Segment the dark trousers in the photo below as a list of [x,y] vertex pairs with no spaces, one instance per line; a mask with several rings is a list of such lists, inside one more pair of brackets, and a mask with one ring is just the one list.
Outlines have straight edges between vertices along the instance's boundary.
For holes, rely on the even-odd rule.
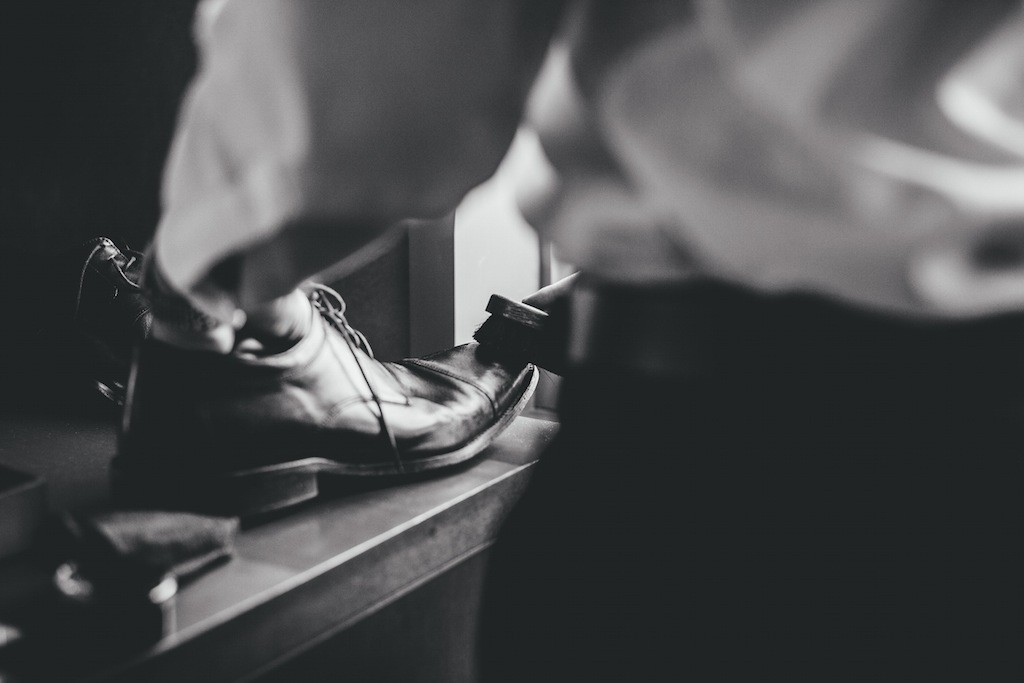
[[664,293],[605,291],[601,298],[624,304],[662,297],[678,315],[659,322],[663,335],[681,334],[678,354],[701,363],[665,363],[674,370],[666,375],[629,367],[631,325],[621,331],[622,359],[599,358],[566,376],[561,401],[561,431],[499,537],[486,586],[481,653],[485,681],[604,680],[1019,680],[1022,675],[1022,555],[1021,321],[1013,317],[962,324],[917,323],[864,314],[812,297],[763,297],[722,285],[698,285]]

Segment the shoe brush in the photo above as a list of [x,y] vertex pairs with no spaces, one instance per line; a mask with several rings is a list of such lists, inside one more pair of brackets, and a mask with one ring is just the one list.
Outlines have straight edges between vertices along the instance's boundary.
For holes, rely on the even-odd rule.
[[557,306],[549,312],[521,302],[511,300],[496,294],[490,297],[485,310],[491,315],[472,334],[475,340],[498,355],[516,361],[527,361],[556,374],[563,374],[565,366],[565,349],[567,337],[566,315],[563,306]]

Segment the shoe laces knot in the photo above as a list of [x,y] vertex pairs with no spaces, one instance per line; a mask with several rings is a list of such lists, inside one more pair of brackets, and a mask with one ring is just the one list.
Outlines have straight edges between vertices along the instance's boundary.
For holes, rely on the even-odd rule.
[[341,295],[331,288],[320,284],[313,284],[310,293],[310,301],[319,313],[336,329],[358,348],[364,352],[372,359],[374,355],[366,336],[351,325],[345,316],[347,305]]

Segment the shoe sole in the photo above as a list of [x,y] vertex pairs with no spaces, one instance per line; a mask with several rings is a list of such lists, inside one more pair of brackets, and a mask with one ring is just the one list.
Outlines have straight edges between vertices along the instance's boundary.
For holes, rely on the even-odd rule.
[[526,382],[518,399],[493,424],[470,441],[454,450],[404,463],[362,464],[344,463],[321,457],[312,457],[260,467],[221,473],[208,478],[194,477],[179,479],[152,472],[147,476],[127,469],[115,458],[111,466],[112,495],[120,503],[132,506],[166,507],[245,517],[255,517],[294,506],[316,498],[320,493],[319,476],[360,479],[378,478],[397,482],[452,467],[466,462],[486,449],[524,410],[538,383],[539,370],[533,365],[530,379]]

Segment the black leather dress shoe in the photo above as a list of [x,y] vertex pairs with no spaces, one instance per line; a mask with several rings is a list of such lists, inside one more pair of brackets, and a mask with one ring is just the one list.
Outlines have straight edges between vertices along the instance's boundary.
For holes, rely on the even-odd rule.
[[230,355],[183,351],[150,340],[142,344],[132,372],[118,454],[111,467],[115,495],[123,502],[245,515],[270,512],[317,496],[317,475],[361,477],[406,477],[459,464],[479,453],[523,410],[537,382],[537,372],[531,364],[502,362],[474,343],[421,358],[392,362],[375,361],[365,339],[346,322],[341,297],[327,288],[315,287],[310,294],[313,321],[310,332],[289,350],[270,356],[237,351]]
[[21,401],[46,410],[100,411],[106,417],[115,417],[115,404],[123,403],[133,348],[148,334],[151,321],[149,301],[139,285],[142,265],[142,254],[124,247],[105,237],[96,237],[74,248],[41,257],[39,281],[32,284],[32,293],[39,301],[28,315],[12,326],[4,342],[18,351],[0,361],[4,376],[13,378],[6,392]]
[[150,304],[139,285],[142,266],[142,253],[125,248],[121,249],[110,238],[98,237],[84,244],[79,252],[84,259],[80,262],[72,323],[74,332],[79,338],[83,353],[81,362],[93,385],[107,399],[119,404],[123,403],[133,347],[148,334],[151,323]]

